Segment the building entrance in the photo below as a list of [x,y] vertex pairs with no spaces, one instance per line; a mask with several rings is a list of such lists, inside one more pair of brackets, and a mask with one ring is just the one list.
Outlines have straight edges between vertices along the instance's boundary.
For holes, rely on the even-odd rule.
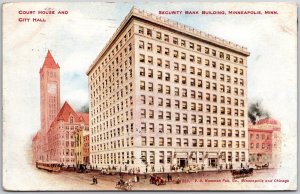
[[211,167],[216,168],[217,166],[217,159],[215,158],[209,158],[208,160],[210,168]]
[[185,167],[187,164],[187,159],[183,158],[178,158],[178,166],[181,167]]

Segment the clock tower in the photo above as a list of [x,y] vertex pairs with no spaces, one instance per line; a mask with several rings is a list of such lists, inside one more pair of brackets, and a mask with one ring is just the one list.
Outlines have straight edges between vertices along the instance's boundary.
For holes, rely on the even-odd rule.
[[47,55],[44,61],[44,63],[39,73],[40,73],[40,100],[41,122],[41,129],[43,134],[44,134],[48,131],[51,124],[54,119],[59,111],[60,107],[60,67],[55,61],[50,51],[48,49]]

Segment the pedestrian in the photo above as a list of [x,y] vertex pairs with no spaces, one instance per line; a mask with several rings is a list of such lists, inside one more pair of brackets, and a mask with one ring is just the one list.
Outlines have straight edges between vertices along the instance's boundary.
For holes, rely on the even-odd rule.
[[135,175],[134,178],[134,182],[137,182],[137,175]]
[[94,175],[92,180],[93,182],[93,184],[97,184],[97,179]]
[[137,182],[141,181],[140,180],[140,178],[137,174]]
[[241,168],[243,168],[243,164],[241,162]]
[[167,177],[168,182],[170,182],[170,174],[168,172]]

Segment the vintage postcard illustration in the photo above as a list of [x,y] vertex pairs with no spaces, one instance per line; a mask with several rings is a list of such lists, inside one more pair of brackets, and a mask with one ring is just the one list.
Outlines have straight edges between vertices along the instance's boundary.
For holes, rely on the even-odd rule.
[[28,191],[79,190],[87,191],[186,190],[190,191],[219,190],[297,190],[297,5],[292,3],[232,3],[166,2],[117,2],[61,3],[3,3],[3,187],[7,190]]

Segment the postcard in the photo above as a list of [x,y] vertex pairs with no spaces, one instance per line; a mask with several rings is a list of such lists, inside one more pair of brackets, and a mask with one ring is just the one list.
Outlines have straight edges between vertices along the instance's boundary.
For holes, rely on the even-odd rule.
[[296,190],[297,186],[297,5],[293,3],[241,3],[235,2],[219,3],[188,2],[114,1],[110,2],[57,2],[3,3],[3,189],[11,191],[168,191]]

